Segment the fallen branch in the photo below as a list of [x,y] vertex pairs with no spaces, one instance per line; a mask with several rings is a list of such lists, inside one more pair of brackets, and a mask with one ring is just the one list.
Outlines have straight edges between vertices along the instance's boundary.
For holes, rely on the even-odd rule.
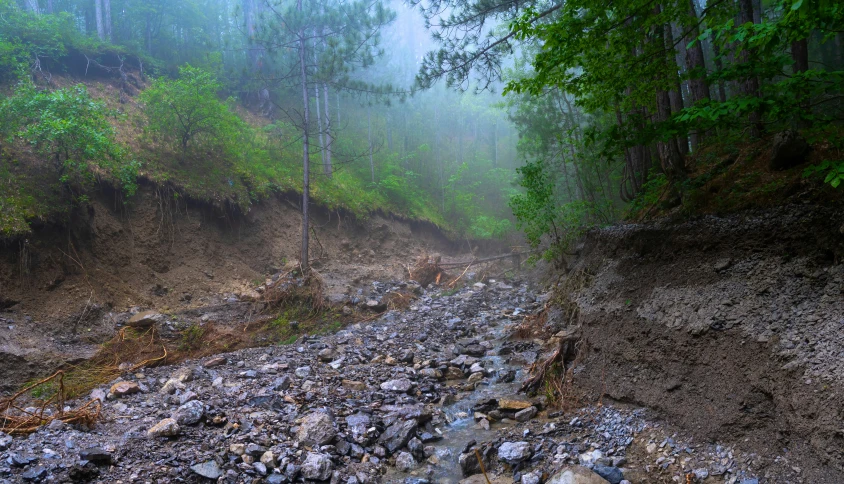
[[529,392],[538,389],[545,379],[547,373],[555,363],[561,363],[564,375],[569,369],[567,365],[577,357],[581,339],[580,335],[578,331],[574,331],[565,334],[561,339],[555,352],[543,362],[533,364],[530,370],[531,375],[521,386],[520,391]]

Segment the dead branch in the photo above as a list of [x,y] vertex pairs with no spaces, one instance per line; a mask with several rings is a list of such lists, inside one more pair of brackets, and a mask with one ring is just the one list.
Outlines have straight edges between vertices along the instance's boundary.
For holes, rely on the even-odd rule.
[[572,331],[562,335],[557,348],[551,356],[541,363],[534,363],[529,371],[531,375],[521,386],[520,391],[529,392],[536,390],[545,381],[546,375],[553,365],[558,363],[562,365],[564,375],[569,369],[568,364],[576,359],[578,354],[581,338],[579,331]]

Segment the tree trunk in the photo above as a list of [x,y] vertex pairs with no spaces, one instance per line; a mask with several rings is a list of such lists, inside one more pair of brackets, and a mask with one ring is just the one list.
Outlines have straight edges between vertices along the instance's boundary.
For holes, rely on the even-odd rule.
[[102,0],[103,5],[104,21],[104,27],[106,39],[110,42],[114,41],[113,40],[111,9],[110,0]]
[[332,158],[332,153],[333,139],[331,133],[331,125],[329,107],[329,93],[327,84],[323,82],[323,89],[325,116],[325,124],[326,150],[326,162],[324,165],[324,174],[331,177],[333,173]]
[[371,107],[367,108],[368,126],[368,135],[369,155],[371,174],[371,181],[374,185],[375,181],[375,175],[373,153],[372,133],[371,116]]
[[26,0],[25,4],[26,2],[27,9],[36,15],[40,15],[40,9],[38,4],[38,0]]
[[808,71],[809,67],[808,62],[808,39],[803,39],[792,42],[791,49],[793,64],[793,69],[794,73],[800,73]]
[[317,82],[315,86],[315,90],[316,108],[318,124],[318,139],[320,147],[321,158],[324,170],[325,172],[326,160],[326,152],[324,140],[321,105],[319,83]]
[[[675,138],[657,141],[657,147],[663,169],[671,180],[675,182],[682,180],[685,176],[685,169],[682,154]],[[656,94],[657,118],[657,122],[662,123],[667,122],[671,116],[671,103],[669,94],[666,90],[659,88]],[[658,46],[665,46],[665,25],[659,25],[655,32],[655,39]],[[667,72],[670,64],[667,60],[667,56],[663,56],[661,61]],[[658,5],[655,9],[656,14],[660,14],[660,8]]]
[[53,0],[47,0],[47,5],[46,10],[48,14],[52,14],[55,13],[53,4]]
[[336,94],[337,115],[338,121],[338,127],[340,126],[341,122],[341,111],[340,106],[341,108],[339,90]]
[[[723,64],[721,59],[721,55],[720,48],[714,41],[712,44],[714,56],[715,58],[714,62],[717,72],[723,71]],[[722,80],[718,80],[718,101],[722,103],[726,102],[727,98],[725,82]]]
[[145,28],[145,32],[147,52],[150,55],[152,55],[152,25],[151,14],[147,14],[146,19]]
[[497,119],[493,124],[492,136],[493,148],[493,167],[497,168],[498,164],[498,150],[497,127]]
[[392,131],[391,114],[388,112],[386,115],[386,125],[387,137],[388,147],[389,153],[393,153],[393,140]]
[[[689,74],[689,87],[692,103],[695,104],[701,101],[710,99],[709,87],[706,80],[706,69],[703,48],[701,41],[697,40],[699,36],[699,31],[696,27],[690,30],[689,35],[684,39],[683,43],[694,43],[690,47],[686,48],[686,54],[685,58],[686,68]],[[694,131],[690,133],[692,151],[696,151],[700,142],[704,134]],[[692,23],[696,25],[698,21],[697,12],[695,7],[694,0],[689,0],[689,14]]]
[[[669,96],[672,114],[676,114],[684,109],[684,105],[682,97],[682,87],[680,82],[679,73],[680,67],[677,63],[677,58],[674,46],[674,38],[671,25],[666,25],[665,28],[666,51],[673,54],[666,59],[667,68],[666,72],[670,79],[673,87],[669,92]],[[687,137],[677,138],[677,144],[680,151],[683,156],[687,155],[689,151],[689,145]]]
[[96,22],[97,34],[100,41],[105,40],[105,32],[104,28],[103,17],[102,0],[94,0],[95,12],[95,18]]
[[[309,137],[308,131],[310,119],[309,98],[307,84],[306,55],[305,33],[303,30],[299,32],[299,57],[302,95],[304,108],[303,125],[303,180],[302,203],[302,238],[300,262],[303,274],[307,275],[309,271],[309,189],[310,182]],[[298,9],[301,13],[302,5],[301,0],[298,1]]]
[[[751,23],[755,23],[754,9],[753,0],[739,0],[740,12],[740,24]],[[763,126],[761,120],[761,111],[755,110],[750,113],[748,120],[750,125],[750,137],[757,138],[761,137],[763,130]],[[759,79],[754,75],[750,75],[743,81],[743,94],[748,97],[759,97]],[[741,51],[741,61],[745,63],[751,62],[751,53],[746,49]]]

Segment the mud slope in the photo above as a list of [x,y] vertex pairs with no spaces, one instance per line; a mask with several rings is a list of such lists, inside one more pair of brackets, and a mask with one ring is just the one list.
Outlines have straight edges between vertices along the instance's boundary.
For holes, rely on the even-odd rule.
[[590,349],[580,376],[596,397],[602,392],[612,400],[651,407],[667,420],[707,441],[729,442],[761,455],[773,469],[775,454],[786,457],[775,464],[798,469],[805,482],[825,483],[844,482],[844,434],[841,426],[844,406],[844,265],[840,264],[844,249],[844,212],[830,208],[801,206],[761,214],[751,213],[725,218],[709,217],[679,224],[627,225],[591,232],[570,267],[573,272],[587,271],[589,283],[575,294]]
[[[147,185],[125,206],[106,190],[85,209],[75,213],[69,227],[39,226],[28,240],[0,246],[0,389],[12,379],[26,378],[69,359],[83,358],[114,333],[116,326],[109,315],[135,307],[169,313],[226,302],[255,287],[283,267],[286,261],[296,261],[299,253],[301,219],[296,198],[274,198],[253,207],[247,215],[226,215],[205,205],[182,201],[176,204],[173,197]],[[313,264],[326,282],[328,297],[338,299],[367,285],[372,280],[387,280],[406,276],[405,265],[424,251],[450,252],[457,248],[432,226],[408,222],[377,215],[362,221],[313,207],[312,258],[318,259]]]

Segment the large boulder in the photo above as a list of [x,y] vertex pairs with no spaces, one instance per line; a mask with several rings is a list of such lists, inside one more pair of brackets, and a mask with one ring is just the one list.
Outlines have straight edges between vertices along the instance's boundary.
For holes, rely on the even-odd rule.
[[805,162],[809,151],[809,146],[807,141],[798,132],[791,130],[786,130],[775,135],[773,141],[771,157],[769,166],[771,170],[785,170],[801,164]]
[[297,434],[297,440],[302,443],[309,446],[320,446],[330,444],[334,439],[336,435],[336,431],[334,425],[334,419],[326,413],[322,412],[314,412],[304,417],[299,427]]
[[573,466],[563,470],[550,478],[546,484],[606,484],[609,482],[586,467],[578,466]]
[[523,442],[505,442],[498,448],[498,458],[502,461],[514,465],[530,458],[532,451],[530,443],[521,441]]
[[399,450],[406,446],[417,430],[417,422],[414,420],[398,421],[387,428],[384,433],[380,436],[379,441],[386,449],[390,454],[394,454]]

